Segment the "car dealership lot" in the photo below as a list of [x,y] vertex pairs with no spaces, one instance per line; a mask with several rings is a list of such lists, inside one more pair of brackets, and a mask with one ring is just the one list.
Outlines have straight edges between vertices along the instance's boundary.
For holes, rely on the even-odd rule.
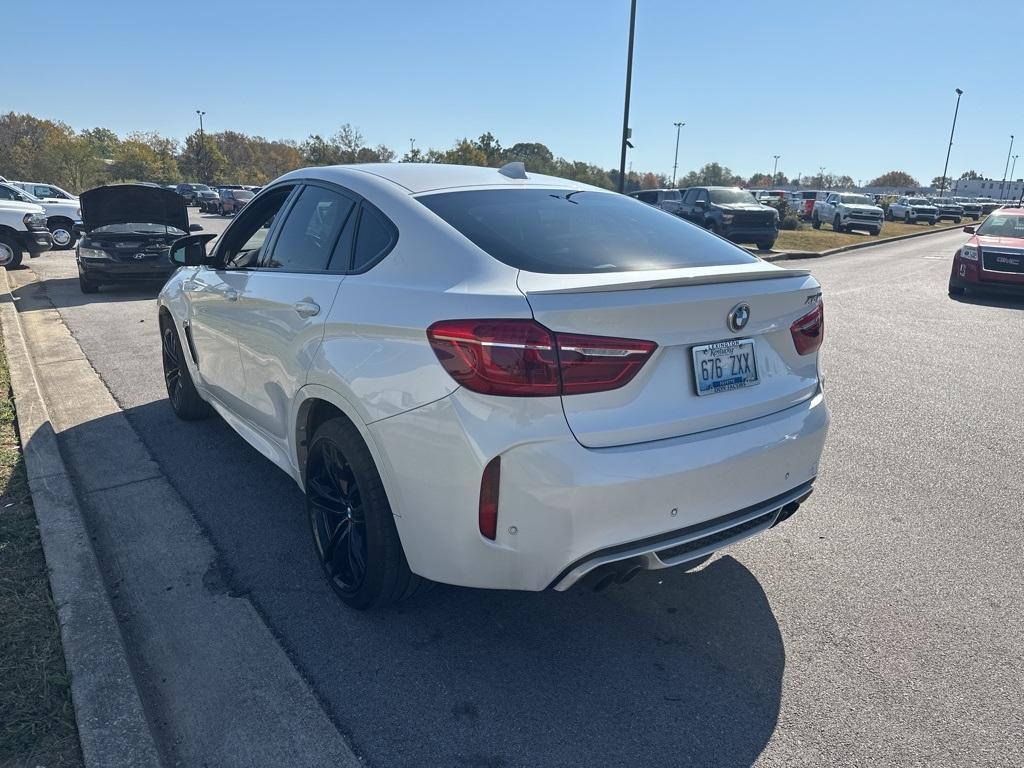
[[[371,765],[533,765],[687,763],[742,765],[759,758],[765,764],[1003,764],[1019,762],[1024,622],[1017,604],[1023,588],[1019,512],[1024,499],[1024,480],[1013,470],[1024,447],[1015,388],[1023,361],[1024,306],[952,301],[944,294],[953,250],[967,236],[955,231],[800,264],[823,283],[827,325],[823,365],[833,422],[816,492],[789,523],[724,553],[696,573],[650,572],[605,593],[529,594],[441,588],[392,612],[356,615],[337,604],[313,559],[302,499],[295,485],[217,419],[185,425],[174,418],[163,392],[153,289],[110,288],[93,298],[79,293],[71,252],[49,253],[28,263],[172,485],[188,503],[225,562],[233,593],[253,602],[356,750]],[[192,220],[217,233],[230,219],[191,212]]]

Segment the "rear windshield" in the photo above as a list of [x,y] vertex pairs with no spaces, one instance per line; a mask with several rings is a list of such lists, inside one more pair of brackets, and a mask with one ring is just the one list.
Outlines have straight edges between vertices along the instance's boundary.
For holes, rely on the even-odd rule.
[[438,193],[416,198],[484,251],[509,266],[533,272],[564,274],[649,270],[750,263],[758,260],[742,249],[716,237],[678,217],[620,194],[585,191],[567,192],[563,189],[501,189]]

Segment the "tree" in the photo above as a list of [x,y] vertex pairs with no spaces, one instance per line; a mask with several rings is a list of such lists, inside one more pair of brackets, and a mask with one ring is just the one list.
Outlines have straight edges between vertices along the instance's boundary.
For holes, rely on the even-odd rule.
[[89,146],[97,157],[103,159],[112,159],[115,150],[120,143],[120,139],[114,132],[109,129],[100,127],[84,130],[80,134],[81,138],[86,141]]
[[206,183],[210,183],[220,181],[227,161],[213,137],[204,133],[201,139],[198,130],[187,137],[185,147],[179,156],[178,163],[182,174],[188,179]]
[[772,185],[772,179],[771,175],[762,173],[756,173],[747,180],[747,186],[752,187],[766,187]]
[[690,171],[683,179],[679,186],[686,187],[700,185],[729,186],[746,185],[746,180],[736,175],[727,167],[723,166],[716,162],[703,165],[698,171]]
[[142,142],[133,140],[125,140],[119,144],[114,154],[113,163],[110,167],[110,173],[112,178],[119,181],[149,181],[161,178],[162,164],[159,156],[150,146]]
[[890,171],[876,178],[869,182],[868,187],[875,187],[914,188],[920,186],[919,182],[910,174],[903,171]]
[[979,180],[983,178],[977,171],[973,170],[967,170],[958,177],[962,180]]
[[300,147],[303,158],[307,164],[316,166],[340,164],[341,160],[340,148],[335,144],[323,138],[318,134],[312,134],[304,141]]
[[641,189],[655,189],[659,188],[658,178],[653,172],[646,172],[641,179],[640,185]]
[[930,186],[933,188],[942,189],[946,189],[952,186],[953,181],[951,177],[936,176],[931,181]]
[[400,162],[407,163],[416,163],[425,162],[424,156],[420,149],[416,148],[413,148],[401,158]]

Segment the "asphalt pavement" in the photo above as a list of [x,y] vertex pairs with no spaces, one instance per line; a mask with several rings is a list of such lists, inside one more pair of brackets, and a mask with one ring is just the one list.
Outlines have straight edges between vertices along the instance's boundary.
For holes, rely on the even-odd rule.
[[[967,236],[954,231],[791,265],[810,269],[823,284],[826,322],[823,368],[833,422],[815,493],[794,518],[772,531],[722,552],[697,572],[656,571],[600,594],[583,591],[530,594],[441,587],[392,611],[355,614],[337,603],[315,563],[300,490],[218,418],[185,424],[173,416],[163,388],[154,297],[157,289],[107,288],[94,297],[79,293],[72,252],[52,252],[28,263],[140,437],[220,554],[232,593],[249,598],[354,749],[369,766],[751,765],[1013,765],[1024,761],[1024,634],[1021,511],[1024,506],[1020,382],[1024,361],[1024,303],[950,300],[945,291],[952,253]],[[219,231],[226,219],[192,214],[209,231]]]

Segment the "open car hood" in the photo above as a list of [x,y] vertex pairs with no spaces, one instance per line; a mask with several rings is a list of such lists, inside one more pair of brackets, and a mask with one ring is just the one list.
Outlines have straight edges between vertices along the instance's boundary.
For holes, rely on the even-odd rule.
[[185,232],[189,231],[188,213],[184,200],[176,191],[136,184],[119,184],[97,187],[83,192],[80,197],[83,227],[87,231],[112,224],[135,223],[146,223],[173,227]]

